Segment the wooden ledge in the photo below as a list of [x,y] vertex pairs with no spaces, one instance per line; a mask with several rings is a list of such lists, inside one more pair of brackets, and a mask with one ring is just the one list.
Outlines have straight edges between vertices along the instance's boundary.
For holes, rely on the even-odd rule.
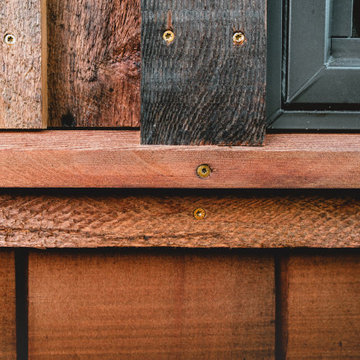
[[[0,134],[0,186],[5,188],[12,187],[32,188],[69,187],[118,188],[360,188],[360,134],[284,134],[268,135],[265,147],[170,146],[139,145],[139,131],[95,130],[50,130],[38,132],[4,132]],[[207,179],[198,178],[196,170],[200,164],[208,164],[213,171]]]

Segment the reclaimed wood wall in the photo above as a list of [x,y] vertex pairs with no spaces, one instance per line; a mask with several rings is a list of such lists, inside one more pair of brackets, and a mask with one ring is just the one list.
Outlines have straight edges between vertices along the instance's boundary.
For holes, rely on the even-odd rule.
[[[196,144],[261,145],[264,139],[266,123],[265,114],[266,63],[266,2],[261,0],[254,6],[253,1],[243,0],[229,4],[220,0],[210,6],[191,2],[187,4],[174,2],[162,3],[158,10],[150,1],[143,1],[140,10],[140,1],[111,1],[104,3],[92,0],[32,0],[30,5],[14,0],[7,0],[0,6],[0,22],[5,23],[1,59],[5,70],[0,76],[0,82],[4,89],[0,98],[0,128],[12,129],[49,128],[138,128],[140,124],[140,102],[142,107],[141,116],[142,142],[146,144]],[[167,26],[176,32],[174,43],[169,46],[161,37]],[[142,54],[140,57],[140,21],[142,25]],[[244,38],[239,44],[235,40],[236,34]],[[186,16],[181,10],[184,6],[190,9]],[[153,14],[159,11],[161,15],[155,22]],[[140,71],[142,80],[140,92]]]
[[[172,357],[182,359],[305,359],[313,357],[331,359],[359,358],[360,305],[359,298],[360,259],[359,246],[359,194],[252,195],[201,193],[155,194],[109,193],[92,195],[89,191],[63,194],[59,191],[44,193],[13,192],[0,194],[0,246],[10,248],[0,250],[0,359],[167,359]],[[5,65],[0,77],[0,128],[42,128],[49,110],[48,127],[140,127],[140,1],[131,1],[47,0],[47,10],[40,0],[24,2],[5,0],[0,5],[0,20],[3,25],[0,61]],[[193,211],[198,208],[206,210],[205,220],[195,220]],[[48,26],[44,31],[39,9],[47,16]],[[284,247],[312,247],[312,250],[280,250]],[[92,249],[45,250],[49,248],[98,248]],[[21,101],[11,101],[14,93]],[[335,250],[340,247],[355,248],[350,250]],[[22,252],[13,247],[28,248]],[[320,246],[334,249],[317,250]],[[44,96],[41,103],[41,83]],[[255,250],[242,248],[268,248]]]

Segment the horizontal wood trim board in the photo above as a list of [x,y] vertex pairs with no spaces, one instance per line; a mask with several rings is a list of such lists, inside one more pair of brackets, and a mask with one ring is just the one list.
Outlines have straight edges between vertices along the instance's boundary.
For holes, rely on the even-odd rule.
[[[0,247],[66,248],[131,247],[254,248],[310,247],[317,248],[360,248],[360,195],[358,191],[346,194],[301,195],[261,194],[254,194],[242,191],[232,191],[228,194],[221,194],[208,191],[197,196],[194,191],[183,191],[179,194],[168,194],[164,191],[149,192],[139,191],[66,191],[62,195],[57,189],[55,193],[49,192],[30,195],[12,193],[0,195]],[[203,220],[196,220],[193,212],[197,209],[202,209],[207,214]]]
[[[280,134],[267,136],[265,146],[261,147],[189,146],[176,146],[140,145],[139,131],[91,130],[53,131],[36,132],[1,132],[0,151],[0,187],[48,188],[53,187],[85,187],[104,188],[108,187],[129,188],[360,188],[360,135],[354,134]],[[212,173],[206,178],[200,178],[195,171],[200,164],[208,164]]]

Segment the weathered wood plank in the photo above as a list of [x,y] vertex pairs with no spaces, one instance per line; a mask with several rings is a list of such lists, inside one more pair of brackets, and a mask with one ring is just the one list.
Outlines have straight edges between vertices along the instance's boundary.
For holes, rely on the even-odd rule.
[[0,128],[10,129],[21,128],[42,128],[46,126],[46,89],[44,89],[44,111],[42,107],[42,79],[46,84],[46,72],[42,72],[41,59],[42,51],[42,21],[41,16],[44,0],[1,0],[0,5],[0,21],[1,27],[0,38]]
[[[141,116],[142,144],[205,144],[258,145],[262,143],[265,131],[266,36],[266,0],[239,0],[235,1],[223,0],[212,1],[190,0],[166,0],[162,1],[150,0],[142,0],[142,37],[141,44],[142,53]],[[246,41],[241,44],[234,44],[233,39],[234,33],[245,34]],[[170,29],[175,36],[171,43],[163,39],[163,33]]]
[[146,251],[142,250],[98,253],[90,252],[31,252],[29,258],[29,358],[34,359],[141,359],[274,359],[274,294],[273,261],[271,256],[243,255],[237,252],[220,252]]
[[60,127],[138,127],[140,115],[140,7],[139,0],[112,0],[108,1],[88,0],[48,0],[48,12],[49,34],[48,40],[49,54],[48,62],[49,82],[49,122],[51,126]]
[[342,252],[323,255],[309,255],[299,254],[290,256],[287,265],[287,292],[288,296],[287,307],[287,342],[284,347],[287,359],[360,359],[360,344],[359,340],[360,324],[360,253],[357,251],[351,254]]
[[15,297],[15,268],[14,251],[0,250],[0,360],[8,360],[16,358],[16,320]]
[[[54,194],[49,193],[41,195],[9,194],[0,194],[0,246],[10,247],[63,248],[83,247],[87,248],[106,247],[148,247],[159,246],[182,247],[278,248],[287,247],[320,247],[329,248],[348,247],[355,248],[360,246],[360,192],[317,194],[252,193],[240,191],[229,193],[167,192],[107,192],[72,192],[61,195],[57,189]],[[193,213],[196,208],[204,208],[207,217],[203,220],[195,220]]]
[[[0,152],[0,179],[0,187],[80,187],[187,188],[360,188],[360,136],[356,134],[280,134],[267,136],[266,147],[185,146],[139,146],[139,133],[135,131],[83,131],[47,131],[40,133],[1,133]],[[200,164],[208,164],[212,170],[210,176],[204,179],[199,177],[195,171]]]

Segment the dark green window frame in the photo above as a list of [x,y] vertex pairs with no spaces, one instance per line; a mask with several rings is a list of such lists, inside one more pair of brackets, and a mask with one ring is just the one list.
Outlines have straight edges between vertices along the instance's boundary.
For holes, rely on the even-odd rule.
[[269,129],[332,130],[360,130],[360,38],[350,38],[352,31],[352,21],[352,0],[341,0],[341,6],[337,0],[268,0],[269,18],[268,40],[269,44],[268,55],[268,94],[267,105]]

